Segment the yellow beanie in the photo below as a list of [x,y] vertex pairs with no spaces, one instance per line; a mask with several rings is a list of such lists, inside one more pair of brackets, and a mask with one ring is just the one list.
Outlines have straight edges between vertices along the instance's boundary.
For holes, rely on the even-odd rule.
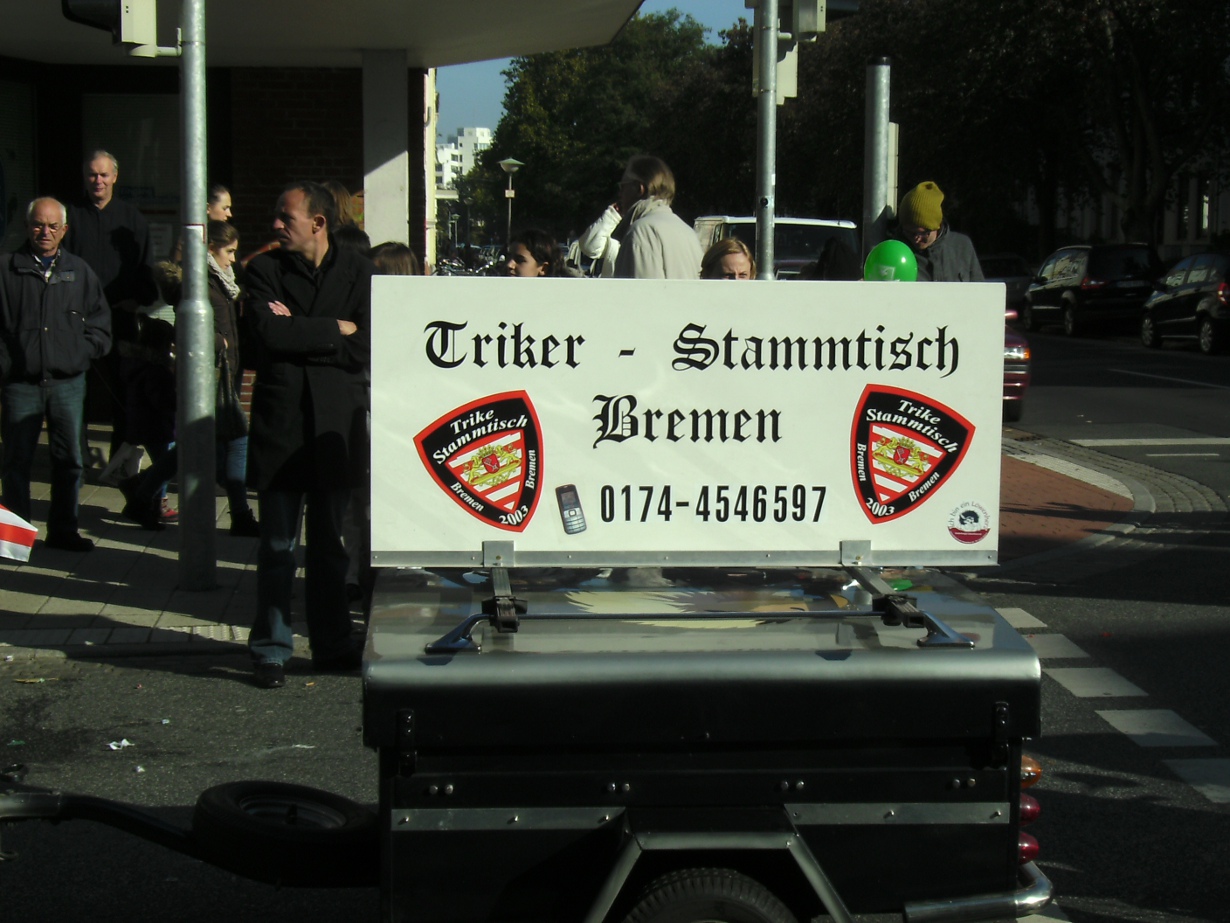
[[902,227],[919,227],[931,230],[937,230],[942,226],[943,216],[941,204],[945,196],[936,184],[928,181],[919,184],[907,193],[901,200],[898,213],[899,220]]

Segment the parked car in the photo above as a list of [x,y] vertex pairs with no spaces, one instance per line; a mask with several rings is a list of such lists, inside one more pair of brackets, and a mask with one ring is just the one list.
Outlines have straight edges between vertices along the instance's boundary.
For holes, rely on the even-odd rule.
[[1067,336],[1076,336],[1097,326],[1101,328],[1128,321],[1135,322],[1151,290],[1152,281],[1163,273],[1163,266],[1152,247],[1144,242],[1101,245],[1078,245],[1063,247],[1047,257],[1027,291],[1022,313],[1022,324],[1029,332],[1049,323],[1061,324]]
[[[827,242],[834,238],[847,247],[857,263],[861,245],[856,224],[849,220],[776,217],[774,224],[774,256],[775,278],[780,280],[797,278],[804,266],[816,261]],[[756,252],[756,217],[706,216],[695,219],[694,226],[703,249],[707,249],[719,240],[729,237],[736,237],[748,246],[752,253]]]
[[1160,347],[1166,338],[1195,339],[1204,354],[1223,352],[1230,337],[1230,253],[1208,252],[1190,256],[1181,260],[1164,276],[1153,284],[1154,290],[1143,306],[1140,330],[1142,343],[1149,348]]
[[1032,270],[1024,258],[1016,254],[992,254],[978,258],[987,282],[1003,282],[1006,287],[1006,307],[1010,309],[1019,309],[1024,305],[1026,293],[1034,275]]
[[1024,398],[1031,382],[1030,360],[1031,356],[1029,344],[1025,338],[1010,327],[1005,326],[1003,390],[1003,421],[1008,422],[1018,422],[1022,419]]

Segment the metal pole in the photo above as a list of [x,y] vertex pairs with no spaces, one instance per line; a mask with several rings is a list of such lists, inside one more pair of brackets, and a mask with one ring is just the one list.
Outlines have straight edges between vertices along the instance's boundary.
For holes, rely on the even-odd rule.
[[508,185],[506,194],[507,202],[507,216],[505,246],[506,257],[511,239],[511,224],[513,197],[512,195],[513,183],[513,178],[512,173],[508,173]]
[[206,590],[214,588],[216,561],[215,463],[215,394],[214,329],[212,311],[208,298],[207,251],[205,232],[207,195],[206,160],[205,0],[182,0],[181,100],[183,157],[182,191],[183,295],[177,310],[177,428],[180,529],[179,577],[181,590]]
[[889,112],[891,69],[889,57],[878,57],[868,65],[866,79],[865,125],[864,198],[862,237],[862,255],[866,256],[871,249],[885,239],[890,210],[888,199],[889,173]]
[[776,168],[776,127],[777,91],[776,80],[778,56],[778,0],[759,0],[755,12],[754,39],[759,49],[758,95],[757,106],[757,201],[756,214],[757,236],[756,258],[758,267],[758,279],[772,280],[774,276],[774,223]]

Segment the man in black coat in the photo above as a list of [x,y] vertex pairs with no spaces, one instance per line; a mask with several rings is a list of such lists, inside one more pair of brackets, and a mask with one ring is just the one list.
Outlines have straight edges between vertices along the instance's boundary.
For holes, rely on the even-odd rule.
[[354,641],[345,584],[348,556],[342,542],[342,523],[351,488],[365,469],[367,446],[365,373],[370,361],[370,281],[374,267],[365,257],[337,246],[330,235],[336,219],[332,195],[319,183],[301,182],[290,185],[279,198],[272,230],[280,246],[248,263],[245,319],[258,352],[248,459],[248,484],[258,490],[261,523],[258,562],[258,610],[249,641],[257,685],[270,689],[284,684],[283,666],[292,654],[291,596],[300,523],[306,509],[306,616],[314,666],[320,670],[354,670],[360,665],[360,646]]
[[30,521],[30,472],[39,435],[46,419],[51,466],[51,498],[45,545],[70,551],[90,551],[95,545],[78,531],[78,501],[83,469],[81,435],[86,390],[85,373],[91,361],[107,353],[111,345],[110,313],[100,280],[84,261],[60,246],[67,226],[66,208],[56,199],[38,198],[27,208],[28,244],[19,251],[0,258],[0,433],[3,444],[3,504],[23,518]]
[[[118,160],[106,150],[92,152],[84,165],[85,200],[69,206],[69,231],[65,241],[66,248],[89,264],[101,282],[110,307],[115,347],[95,363],[95,373],[91,378],[91,389],[98,387],[109,401],[113,425],[110,448],[113,454],[126,439],[127,424],[123,382],[120,372],[120,343],[135,343],[137,336],[137,309],[157,300],[158,294],[151,268],[153,262],[148,221],[136,207],[115,195],[115,185],[118,178]],[[97,411],[96,399],[90,398],[91,409]]]

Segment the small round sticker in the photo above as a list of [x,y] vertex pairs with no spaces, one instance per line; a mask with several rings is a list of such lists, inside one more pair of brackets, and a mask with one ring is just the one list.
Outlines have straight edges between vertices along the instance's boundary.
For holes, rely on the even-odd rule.
[[982,541],[990,532],[990,518],[985,508],[976,502],[964,502],[954,509],[948,518],[948,528],[951,535],[958,541],[964,544],[972,544]]

